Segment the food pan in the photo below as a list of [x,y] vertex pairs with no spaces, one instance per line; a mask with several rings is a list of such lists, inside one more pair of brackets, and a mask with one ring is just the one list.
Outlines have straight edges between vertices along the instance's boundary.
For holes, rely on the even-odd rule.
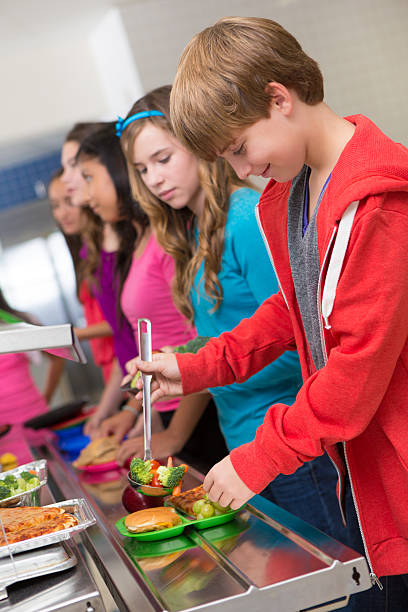
[[39,478],[40,484],[28,491],[14,495],[0,501],[0,507],[10,507],[20,505],[27,505],[31,506],[37,504],[35,492],[39,490],[47,481],[47,461],[44,459],[25,464],[4,472],[1,472],[0,477],[0,483],[8,474],[17,477],[24,471],[33,471],[38,478]]
[[77,560],[72,550],[65,545],[56,543],[49,546],[45,547],[40,551],[30,551],[17,555],[13,560],[5,558],[0,561],[0,600],[7,597],[6,587],[17,582],[62,571],[70,568],[76,565]]
[[77,499],[67,500],[49,505],[43,507],[54,507],[63,508],[65,512],[73,514],[78,519],[78,524],[74,526],[52,533],[42,535],[19,542],[6,545],[0,546],[0,559],[9,555],[9,551],[13,554],[53,544],[70,538],[71,534],[79,532],[85,529],[97,521],[88,502],[84,498]]

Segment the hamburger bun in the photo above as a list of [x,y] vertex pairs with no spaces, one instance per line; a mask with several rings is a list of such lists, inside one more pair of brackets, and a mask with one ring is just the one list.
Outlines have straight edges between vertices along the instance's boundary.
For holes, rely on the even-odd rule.
[[141,533],[151,531],[156,531],[175,526],[181,524],[181,519],[174,509],[169,507],[155,507],[138,511],[128,515],[125,519],[125,525],[128,530],[133,533]]

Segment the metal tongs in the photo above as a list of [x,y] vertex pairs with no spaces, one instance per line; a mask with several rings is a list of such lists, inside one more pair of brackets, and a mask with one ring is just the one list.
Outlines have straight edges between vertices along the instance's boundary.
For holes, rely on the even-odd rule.
[[[152,460],[151,443],[151,387],[152,375],[149,375],[141,373],[142,381],[143,385],[142,394],[144,425],[144,460]],[[139,354],[142,360],[150,362],[152,361],[151,323],[149,319],[141,318],[143,319],[138,319],[138,334]]]

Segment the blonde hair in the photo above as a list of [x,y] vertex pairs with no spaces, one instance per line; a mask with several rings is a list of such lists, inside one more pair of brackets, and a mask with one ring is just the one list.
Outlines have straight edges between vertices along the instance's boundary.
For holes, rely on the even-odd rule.
[[182,144],[200,158],[212,161],[232,143],[235,132],[251,125],[260,119],[268,117],[271,99],[266,86],[271,82],[278,82],[295,91],[301,101],[312,106],[323,100],[323,78],[317,63],[305,54],[297,40],[278,23],[265,18],[228,17],[219,20],[216,24],[203,30],[192,39],[181,56],[171,95],[171,118],[175,134]]
[[[151,193],[134,167],[133,160],[133,153],[135,141],[146,124],[150,123],[174,135],[169,116],[169,106],[171,86],[163,86],[152,91],[136,102],[129,112],[127,117],[142,111],[153,110],[161,111],[164,116],[139,119],[129,124],[122,134],[121,143],[128,163],[130,180],[134,197],[147,214],[158,241],[167,253],[171,255],[175,262],[175,277],[172,290],[175,305],[189,321],[193,322],[194,314],[190,298],[190,294],[195,275],[204,260],[204,287],[207,294],[215,301],[214,310],[218,309],[223,298],[221,285],[218,278],[224,246],[224,234],[230,195],[235,187],[250,186],[250,182],[240,180],[222,158],[213,163],[198,161],[199,180],[206,199],[203,211],[197,222],[193,213],[187,207],[177,211]],[[199,239],[197,244],[194,231],[196,221],[199,229]]]

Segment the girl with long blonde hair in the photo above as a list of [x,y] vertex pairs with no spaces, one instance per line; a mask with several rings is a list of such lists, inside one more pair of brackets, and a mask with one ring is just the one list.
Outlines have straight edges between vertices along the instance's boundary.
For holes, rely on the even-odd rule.
[[[113,331],[117,356],[121,367],[138,352],[138,318],[149,318],[152,324],[152,350],[160,349],[164,344],[184,344],[196,336],[195,330],[174,305],[171,293],[171,286],[174,273],[174,260],[159,244],[151,231],[147,215],[132,196],[127,166],[113,122],[88,136],[82,143],[76,156],[76,161],[87,184],[90,208],[106,224],[112,225],[118,238],[118,248],[112,253],[100,251],[100,263],[97,267],[99,286],[94,288],[95,294],[100,299]],[[122,451],[125,455],[128,444],[135,444],[129,434],[130,428],[135,435],[141,405],[132,399],[128,400],[120,412],[114,414],[106,402],[101,402],[91,419],[96,426],[93,437],[114,434],[120,441],[127,432],[129,440],[123,443]],[[203,464],[208,468],[214,460],[222,458],[226,451],[224,444],[221,453],[216,453],[216,438],[217,418],[214,410],[212,421],[208,421],[208,410],[203,417],[207,424],[208,439],[203,452],[198,452],[197,442],[188,434],[182,446],[183,459],[190,462],[196,458],[200,468]],[[187,405],[189,413],[200,417],[210,397],[200,396],[198,409],[191,398],[173,399],[156,403],[152,412],[153,421],[152,425],[157,433],[177,416],[178,408]],[[156,444],[153,449],[157,456],[162,456]],[[203,421],[198,433],[203,441]],[[127,342],[128,334],[128,325],[132,343]],[[197,450],[194,456],[190,451],[191,447]],[[120,392],[120,387],[117,383],[116,390]],[[119,382],[123,376],[119,371]],[[218,439],[222,441],[221,432]]]

